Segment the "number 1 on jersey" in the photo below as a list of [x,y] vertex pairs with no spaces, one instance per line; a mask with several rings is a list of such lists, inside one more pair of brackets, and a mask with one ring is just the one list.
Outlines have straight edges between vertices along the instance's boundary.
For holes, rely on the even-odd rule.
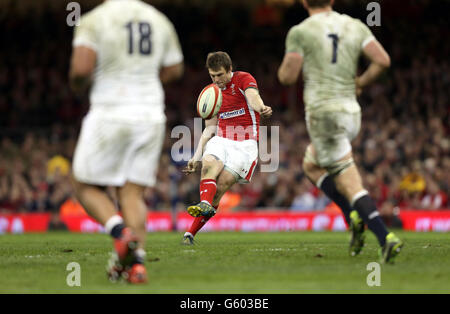
[[333,50],[332,59],[331,63],[336,63],[337,61],[337,51],[339,38],[337,34],[328,34],[328,38],[329,36],[332,40]]
[[[137,23],[140,35],[139,46],[139,53],[142,55],[147,55],[151,54],[152,48],[152,44],[150,39],[151,31],[151,27],[149,23],[145,22],[140,22],[138,23]],[[134,50],[133,31],[133,22],[128,22],[125,27],[128,29],[129,33],[128,48],[128,52],[129,54],[133,54]]]

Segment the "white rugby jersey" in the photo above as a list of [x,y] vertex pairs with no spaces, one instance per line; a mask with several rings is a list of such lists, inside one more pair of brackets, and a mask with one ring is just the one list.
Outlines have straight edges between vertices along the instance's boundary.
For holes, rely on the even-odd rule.
[[75,28],[73,46],[86,46],[96,51],[97,59],[93,84],[90,94],[91,110],[101,110],[110,115],[126,118],[128,115],[138,119],[164,119],[164,92],[159,76],[161,66],[169,66],[177,64],[183,61],[183,56],[176,31],[167,17],[152,6],[138,0],[108,0],[91,11],[83,15],[80,20],[80,25]]
[[355,78],[359,57],[366,44],[375,39],[370,29],[359,20],[346,15],[332,11],[312,15],[301,23],[291,28],[286,39],[286,53],[295,52],[301,55],[304,61],[303,68],[303,77],[305,82],[304,91],[304,99],[307,113],[326,111],[360,112],[360,108],[355,95]]

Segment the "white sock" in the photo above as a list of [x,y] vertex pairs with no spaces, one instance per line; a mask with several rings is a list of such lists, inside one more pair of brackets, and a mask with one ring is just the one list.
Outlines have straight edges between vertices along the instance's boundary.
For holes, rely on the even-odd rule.
[[105,232],[106,230],[107,234],[111,234],[112,229],[119,224],[123,223],[123,221],[122,217],[118,215],[115,215],[108,219],[108,220],[105,225]]
[[135,250],[135,253],[137,257],[143,259],[141,260],[145,260],[146,254],[145,250],[142,248],[138,248],[140,249]]
[[316,185],[320,190],[321,188],[321,186],[326,177],[330,175],[327,173],[326,173],[324,174],[317,180]]
[[365,190],[362,190],[354,195],[350,204],[351,204],[351,207],[354,207],[354,205],[356,202],[357,201],[362,197],[369,194],[367,190],[363,189]]

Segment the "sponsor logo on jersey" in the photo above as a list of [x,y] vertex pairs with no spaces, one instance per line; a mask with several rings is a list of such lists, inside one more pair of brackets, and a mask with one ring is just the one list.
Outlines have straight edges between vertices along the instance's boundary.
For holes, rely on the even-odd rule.
[[221,113],[219,116],[220,119],[226,119],[233,118],[239,116],[245,115],[246,112],[244,108],[242,108],[240,109],[228,112]]

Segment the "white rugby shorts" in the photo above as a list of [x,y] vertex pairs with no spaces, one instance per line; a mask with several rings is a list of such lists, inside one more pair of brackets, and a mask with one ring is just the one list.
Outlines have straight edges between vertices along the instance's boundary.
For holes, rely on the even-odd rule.
[[106,186],[123,186],[127,181],[133,183],[144,186],[155,186],[159,160],[164,139],[165,127],[165,122],[130,122],[106,119],[102,115],[91,112],[84,118],[74,155],[73,166],[74,177],[79,181],[85,183]]
[[352,151],[351,141],[357,136],[360,130],[361,122],[361,113],[331,112],[326,112],[316,115],[306,115],[307,128],[310,138],[315,150],[315,161],[318,166],[322,167],[326,167],[341,159],[350,152]]
[[203,155],[212,155],[216,157],[224,163],[225,169],[238,176],[238,183],[249,183],[256,167],[258,159],[258,145],[255,140],[235,141],[219,136],[213,136],[207,143]]

